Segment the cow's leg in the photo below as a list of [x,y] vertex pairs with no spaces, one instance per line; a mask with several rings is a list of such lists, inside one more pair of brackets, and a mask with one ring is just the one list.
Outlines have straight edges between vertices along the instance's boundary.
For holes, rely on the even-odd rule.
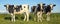
[[38,21],[37,20],[36,14],[32,14],[34,15],[34,21]]
[[45,20],[50,21],[50,12],[49,12],[45,15],[47,15],[47,19]]
[[42,18],[43,18],[42,16],[42,12],[40,12],[40,16],[39,17],[41,22],[42,22]]
[[13,16],[13,20],[15,23],[15,13]]
[[38,20],[37,21],[39,22],[39,15],[40,17],[39,12],[37,12],[37,18]]
[[15,23],[15,15],[11,13],[11,21],[13,22],[14,21]]
[[25,11],[27,21],[29,21],[29,11]]
[[25,15],[24,20],[25,22],[26,18],[26,14],[23,15]]
[[27,21],[29,21],[29,14],[30,13],[26,12],[27,17]]
[[13,23],[13,14],[11,12],[11,20]]

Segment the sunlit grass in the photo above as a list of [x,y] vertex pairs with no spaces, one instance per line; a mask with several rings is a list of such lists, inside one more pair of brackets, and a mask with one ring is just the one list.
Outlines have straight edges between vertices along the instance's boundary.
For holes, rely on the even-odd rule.
[[[51,19],[48,23],[46,20],[42,20],[44,21],[42,22],[43,23],[34,21],[33,22],[34,15],[32,14],[30,14],[30,19],[27,23],[27,21],[23,21],[24,17],[24,15],[19,15],[21,14],[17,15],[16,16],[16,21],[15,22],[11,22],[10,19],[10,15],[8,14],[0,14],[0,24],[40,24],[44,23],[42,24],[60,24],[60,13],[53,13],[52,15],[51,13],[51,17],[50,15]],[[46,19],[46,15],[45,14],[43,15],[44,19],[45,19]],[[8,17],[7,18],[7,19],[4,18]]]

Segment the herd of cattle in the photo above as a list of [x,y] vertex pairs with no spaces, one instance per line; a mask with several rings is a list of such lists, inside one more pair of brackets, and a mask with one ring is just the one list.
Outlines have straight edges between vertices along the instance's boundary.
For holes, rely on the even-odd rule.
[[[25,20],[29,21],[29,16],[30,12],[29,11],[29,5],[28,4],[18,5],[13,5],[7,4],[3,6],[7,8],[6,9],[9,13],[11,16],[11,21],[14,22],[15,22],[15,14],[23,14],[24,12],[24,17],[25,15],[24,20],[25,22]],[[52,10],[54,6],[57,6],[53,4],[51,4],[47,5],[43,3],[39,3],[41,4],[37,4],[37,6],[32,6],[31,8],[31,12],[35,15],[37,16],[37,20],[38,22],[41,21],[42,23],[43,18],[42,14],[43,16],[43,13],[45,13],[47,17],[46,20],[49,21],[50,21],[50,17],[51,11]]]

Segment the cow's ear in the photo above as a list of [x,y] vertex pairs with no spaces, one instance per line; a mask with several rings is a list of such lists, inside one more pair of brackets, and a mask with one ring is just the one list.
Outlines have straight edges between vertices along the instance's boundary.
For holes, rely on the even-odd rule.
[[55,6],[57,5],[52,5]]
[[11,6],[14,7],[14,5]]
[[22,7],[22,5],[19,6]]
[[46,3],[42,4],[45,5],[45,4]]
[[3,6],[6,7],[6,5]]
[[39,5],[41,4],[36,4]]

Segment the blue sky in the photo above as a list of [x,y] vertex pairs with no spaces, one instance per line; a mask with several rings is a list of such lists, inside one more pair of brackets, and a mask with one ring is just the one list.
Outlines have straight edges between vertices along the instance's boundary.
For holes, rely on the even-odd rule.
[[0,11],[1,13],[6,12],[7,12],[6,8],[3,6],[6,4],[10,4],[17,5],[28,4],[29,6],[29,11],[31,11],[31,6],[37,5],[38,4],[42,2],[46,4],[47,5],[52,3],[57,5],[53,8],[52,12],[55,13],[60,13],[60,2],[59,4],[60,0],[0,0]]

